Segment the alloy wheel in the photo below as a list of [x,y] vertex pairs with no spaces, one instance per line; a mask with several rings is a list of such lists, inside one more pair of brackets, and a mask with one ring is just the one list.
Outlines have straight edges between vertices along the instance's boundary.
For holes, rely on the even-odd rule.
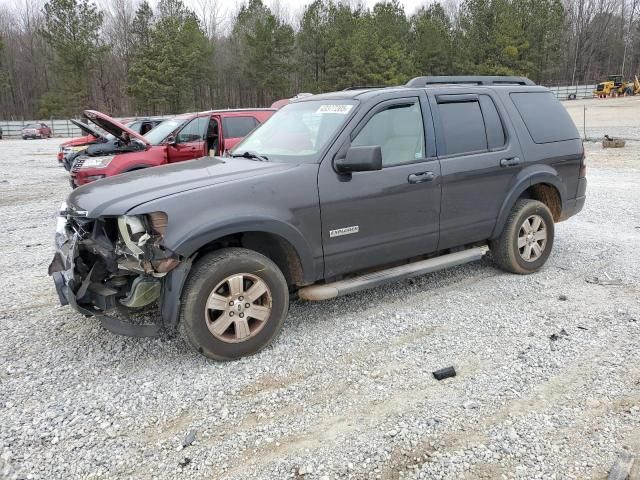
[[212,335],[222,341],[229,343],[236,343],[245,341],[254,336],[262,329],[270,317],[272,308],[272,295],[266,283],[255,275],[247,273],[239,273],[227,277],[216,286],[208,297],[205,309],[205,320],[208,328]]

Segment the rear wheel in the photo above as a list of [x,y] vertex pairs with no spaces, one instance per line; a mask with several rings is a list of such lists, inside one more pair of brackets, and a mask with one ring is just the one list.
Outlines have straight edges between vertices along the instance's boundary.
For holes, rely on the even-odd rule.
[[181,305],[180,331],[190,344],[203,355],[216,360],[229,360],[256,353],[269,344],[279,332],[287,315],[289,302],[288,286],[282,273],[270,259],[256,252],[241,248],[227,248],[209,254],[201,258],[192,269],[183,291]]
[[502,233],[497,239],[490,242],[490,246],[494,260],[501,269],[514,273],[527,274],[538,271],[544,264],[550,255],[554,239],[554,224],[553,217],[548,207],[543,203],[536,200],[523,199],[517,201],[508,218]]

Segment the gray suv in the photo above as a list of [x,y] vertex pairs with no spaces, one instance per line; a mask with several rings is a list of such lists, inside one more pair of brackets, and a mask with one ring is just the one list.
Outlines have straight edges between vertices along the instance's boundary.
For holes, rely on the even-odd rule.
[[[549,258],[554,240],[554,225],[581,211],[585,200],[586,181],[583,145],[573,122],[552,93],[526,79],[514,77],[418,77],[402,87],[356,89],[300,98],[285,106],[241,142],[228,156],[205,158],[112,177],[76,189],[62,206],[56,236],[57,251],[50,268],[62,305],[69,304],[84,315],[97,317],[108,330],[128,335],[155,335],[162,329],[179,329],[196,351],[214,359],[232,359],[257,352],[272,341],[285,321],[291,296],[312,301],[325,300],[397,280],[480,259],[488,250],[498,267],[517,274],[536,273]],[[136,323],[137,312],[157,308],[157,323]]]

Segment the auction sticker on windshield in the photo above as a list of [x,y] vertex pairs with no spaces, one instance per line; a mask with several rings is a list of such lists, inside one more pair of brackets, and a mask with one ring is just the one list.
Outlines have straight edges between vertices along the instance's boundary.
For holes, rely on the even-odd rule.
[[334,105],[330,104],[326,104],[320,106],[316,112],[317,113],[322,113],[343,114],[347,114],[352,109],[353,105],[343,104],[336,104]]

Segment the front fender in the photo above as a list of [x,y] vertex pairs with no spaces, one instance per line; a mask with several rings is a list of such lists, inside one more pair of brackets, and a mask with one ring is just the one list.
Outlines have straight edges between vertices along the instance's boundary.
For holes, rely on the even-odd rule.
[[204,225],[183,234],[170,245],[166,245],[171,250],[185,257],[190,257],[204,246],[220,238],[235,234],[249,232],[257,232],[274,234],[288,241],[296,251],[300,260],[303,271],[303,277],[305,281],[310,282],[315,281],[315,269],[312,250],[306,239],[297,228],[279,219],[253,216],[245,216],[247,217],[229,219],[218,221],[212,224]]
[[523,192],[533,185],[542,183],[551,185],[555,187],[559,194],[563,211],[565,209],[567,200],[566,187],[558,175],[556,170],[548,165],[534,165],[524,169],[518,174],[513,187],[506,197],[497,218],[496,224],[492,233],[490,239],[495,239],[500,235],[506,223],[508,216],[516,202]]

